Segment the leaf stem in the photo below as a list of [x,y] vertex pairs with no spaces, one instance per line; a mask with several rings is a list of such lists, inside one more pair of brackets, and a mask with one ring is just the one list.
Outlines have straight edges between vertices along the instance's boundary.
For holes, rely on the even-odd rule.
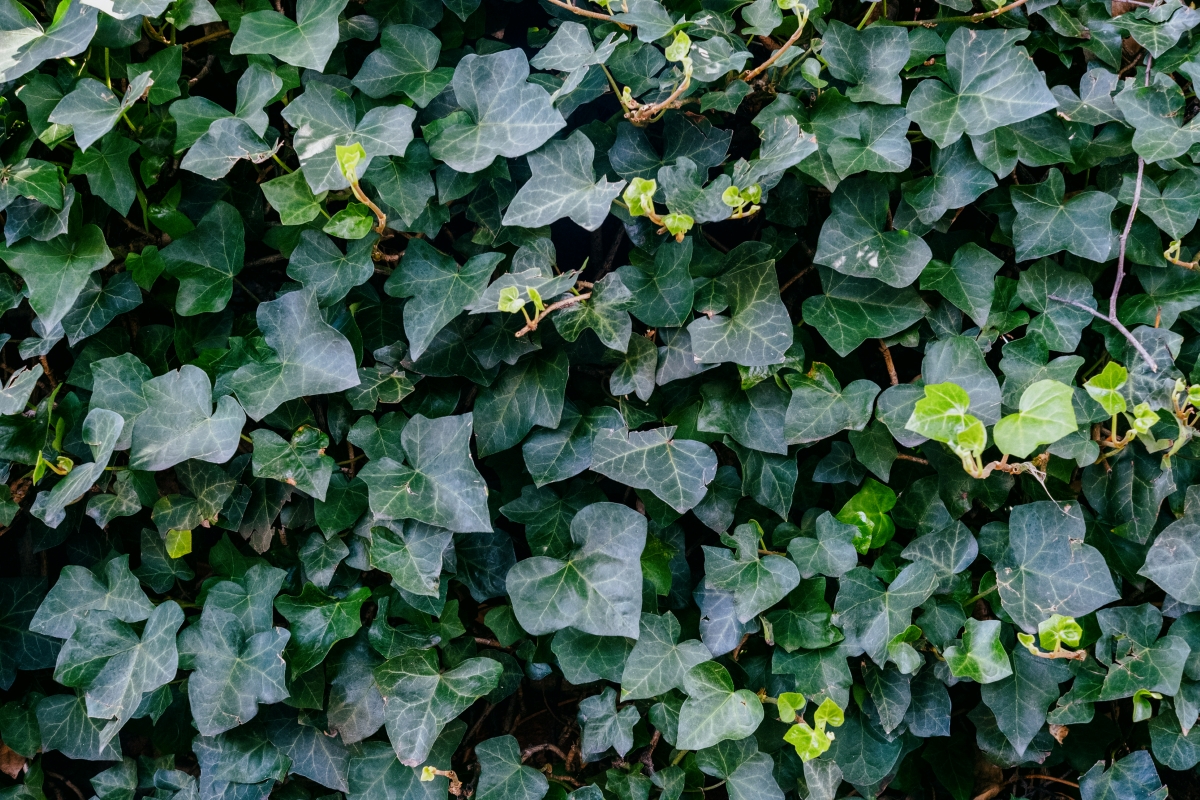
[[797,29],[781,47],[772,54],[769,58],[756,68],[743,74],[742,80],[748,83],[774,64],[787,50],[799,40],[808,20],[808,13],[806,8],[802,13],[797,13],[798,21]]
[[591,292],[586,292],[581,294],[572,296],[556,302],[546,307],[527,323],[528,324],[516,333],[514,337],[519,338],[534,330],[536,330],[541,321],[553,311],[566,307],[590,298],[592,294]]
[[617,22],[611,14],[604,14],[583,9],[563,0],[547,0],[553,5],[570,11],[575,14],[589,18],[613,23],[625,30],[631,30],[631,26],[623,23]]
[[989,12],[980,12],[976,14],[952,17],[947,17],[928,20],[898,21],[893,24],[908,27],[921,26],[930,28],[949,23],[977,23],[994,18],[1024,5],[1029,0],[1014,0],[1016,1]]

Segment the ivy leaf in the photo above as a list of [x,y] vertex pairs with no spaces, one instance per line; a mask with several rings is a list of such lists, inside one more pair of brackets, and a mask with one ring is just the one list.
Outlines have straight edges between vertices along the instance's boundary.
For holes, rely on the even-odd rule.
[[551,104],[550,95],[541,87],[527,82],[530,67],[524,54],[519,48],[482,56],[469,54],[456,65],[452,86],[457,100],[470,116],[470,122],[454,123],[442,129],[429,143],[430,154],[459,172],[475,173],[490,165],[496,157],[515,158],[535,150],[566,125],[565,121]]
[[484,456],[503,451],[519,443],[535,425],[556,429],[561,418],[568,375],[568,357],[560,351],[550,355],[535,354],[522,360],[504,372],[496,384],[481,391],[474,410],[480,425],[475,440],[480,455]]
[[1032,634],[1040,623],[1054,614],[1079,618],[1118,598],[1104,558],[1094,547],[1084,544],[1085,526],[1081,516],[1063,511],[1055,502],[1043,501],[1013,507],[1009,525],[1009,548],[996,564],[997,585],[1003,608],[1022,629]]
[[745,392],[727,383],[706,383],[699,388],[703,401],[697,420],[697,428],[702,431],[727,434],[744,446],[755,450],[782,455],[788,454],[784,434],[784,423],[788,402],[787,393],[772,381],[763,381]]
[[146,381],[141,385],[141,394],[146,405],[133,424],[132,445],[130,460],[131,468],[150,471],[166,469],[189,459],[221,463],[231,458],[238,445],[240,432],[245,422],[245,412],[231,396],[219,397],[215,413],[212,408],[212,388],[207,375],[197,367],[185,364],[179,371],[173,371]]
[[241,366],[228,380],[251,419],[260,420],[287,401],[303,396],[337,392],[359,385],[354,351],[344,336],[323,320],[315,292],[308,288],[284,294],[277,300],[261,303],[256,312],[258,327],[275,357],[262,363],[251,363]]
[[1057,104],[1031,57],[1016,45],[1030,35],[1025,30],[1001,30],[971,31],[964,28],[954,31],[946,45],[946,82],[930,79],[921,82],[910,96],[906,110],[909,117],[919,125],[923,133],[940,147],[945,148],[966,133],[972,135],[982,134],[1004,125],[1016,123],[1055,108]]
[[300,159],[305,178],[313,193],[350,187],[350,181],[337,161],[337,147],[361,146],[365,155],[355,164],[354,173],[361,180],[375,158],[404,155],[413,138],[412,124],[417,113],[405,105],[375,106],[358,118],[356,108],[348,94],[325,82],[313,82],[303,94],[287,106],[283,113],[285,120],[296,128],[293,144]]
[[222,119],[235,118],[244,122],[255,135],[260,137],[265,135],[269,122],[268,115],[263,108],[279,94],[283,87],[282,78],[259,64],[251,64],[239,78],[237,84],[235,113],[231,114],[223,107],[203,97],[195,96],[180,100],[172,104],[170,110],[177,123],[176,152],[180,153],[205,137],[213,124]]
[[410,420],[401,434],[401,444],[407,464],[402,464],[388,457],[373,460],[358,473],[369,488],[370,506],[373,513],[385,519],[413,519],[458,532],[487,532],[492,530],[487,509],[487,489],[471,459],[469,445],[472,427],[472,415],[468,414],[431,419],[418,414]]
[[276,703],[288,697],[285,681],[285,664],[282,653],[290,637],[289,631],[281,628],[272,628],[248,635],[236,615],[214,608],[205,608],[198,624],[197,647],[194,657],[195,668],[188,683],[188,692],[193,718],[200,733],[205,736],[214,736],[243,724],[258,714],[258,703]]
[[905,66],[911,52],[907,33],[896,28],[872,27],[860,31],[839,21],[831,21],[823,36],[824,45],[822,56],[829,64],[830,73],[837,79],[853,84],[847,91],[848,98],[856,103],[899,104],[901,99],[901,84],[899,73]]
[[675,744],[678,749],[700,750],[726,740],[737,740],[752,735],[764,718],[764,711],[758,697],[748,690],[736,690],[727,670],[715,661],[706,661],[691,668],[684,677],[684,690],[688,696],[679,713],[679,735]]
[[782,362],[785,353],[792,343],[792,327],[790,318],[779,296],[778,281],[769,247],[761,243],[746,243],[733,250],[727,258],[728,267],[716,284],[729,303],[730,316],[700,317],[688,326],[696,362],[708,363],[734,362],[746,366],[765,366]]
[[543,428],[532,432],[521,448],[526,467],[537,486],[571,478],[589,468],[592,464],[594,439],[601,430],[624,428],[624,422],[618,409],[601,405],[582,414],[570,401],[566,401],[557,428]]
[[605,176],[596,182],[592,165],[595,153],[593,144],[582,131],[576,131],[565,140],[551,140],[527,157],[532,176],[521,188],[511,202],[502,220],[504,225],[531,228],[540,227],[568,217],[586,230],[593,231],[607,218],[612,202],[626,184],[624,180],[612,184]]
[[961,678],[968,678],[980,684],[991,684],[1011,676],[1013,671],[1008,655],[1000,641],[1001,623],[997,620],[980,620],[968,618],[960,642],[946,649],[945,654],[946,661],[952,675]]
[[788,542],[788,553],[796,564],[802,577],[806,579],[818,574],[836,578],[853,569],[858,564],[858,553],[854,545],[859,530],[854,526],[840,521],[828,512],[824,512],[815,520],[816,537],[799,536]]
[[409,298],[404,310],[404,326],[410,349],[409,357],[415,361],[424,353],[437,334],[463,310],[475,304],[486,289],[488,280],[503,257],[501,253],[487,253],[474,256],[461,266],[451,257],[440,252],[423,240],[416,239],[408,246],[398,268],[385,282],[385,291],[391,296]]
[[788,444],[806,444],[830,437],[845,429],[862,430],[869,420],[874,401],[880,389],[874,382],[863,379],[855,380],[844,388],[839,385],[831,368],[826,364],[815,362],[806,374],[789,373],[785,379],[792,391],[785,418],[783,432]]
[[1074,394],[1072,387],[1054,380],[1042,380],[1034,383],[1024,390],[1021,396],[1018,413],[1006,416],[997,423],[992,433],[996,444],[1003,453],[1025,458],[1041,445],[1052,444],[1078,428],[1072,401]]
[[[1196,220],[1190,218],[1191,213],[1200,216],[1200,173],[1191,169],[1183,169],[1172,173],[1162,181],[1162,188],[1147,176],[1143,176],[1140,201],[1138,209],[1152,220],[1156,226],[1174,240],[1183,238],[1194,228]],[[1131,204],[1136,180],[1131,174],[1123,179],[1118,200],[1124,204]]]
[[640,558],[646,539],[646,519],[627,507],[609,503],[596,503],[582,509],[571,522],[571,538],[577,547],[566,560],[541,556],[520,561],[509,570],[506,583],[516,616],[523,629],[533,635],[541,635],[569,627],[599,636],[623,636],[638,639],[642,579]]
[[304,230],[301,234],[299,245],[292,252],[288,262],[287,275],[313,290],[322,306],[329,306],[341,300],[355,287],[367,282],[374,273],[374,263],[371,257],[375,239],[369,236],[349,243],[344,254],[329,236],[316,231]]
[[1083,191],[1064,201],[1065,185],[1061,172],[1056,168],[1050,169],[1044,182],[1029,186],[1015,186],[1011,188],[1012,203],[1017,212],[1013,227],[1013,239],[1017,261],[1024,261],[1049,255],[1065,250],[1086,259],[1101,262],[1107,260],[1115,237],[1110,217],[1117,200],[1110,195],[1096,191]]
[[453,541],[453,534],[449,531],[409,519],[404,525],[386,522],[372,527],[370,558],[371,565],[390,574],[395,584],[407,592],[417,595],[435,597],[440,595],[440,579],[444,558]]
[[921,560],[906,566],[887,589],[866,567],[856,567],[842,577],[834,607],[834,623],[841,627],[846,636],[845,645],[853,653],[866,653],[877,665],[884,666],[888,659],[887,645],[911,624],[913,609],[925,602],[933,592],[938,582],[936,571],[928,562]]
[[1103,609],[1097,613],[1097,621],[1103,634],[1096,644],[1096,658],[1109,666],[1098,699],[1104,701],[1136,696],[1140,692],[1177,695],[1191,648],[1183,637],[1174,635],[1160,636],[1164,616],[1156,607],[1147,604],[1136,607]]
[[[391,746],[383,742],[367,741],[352,751],[347,771],[348,799],[353,800],[400,800],[405,797],[414,800],[442,800],[443,795],[448,794],[449,780],[446,776],[436,776],[430,781],[421,781],[422,769],[402,765]],[[446,726],[433,744],[426,763],[440,770],[451,770],[451,755],[467,730],[462,722],[454,722]]]
[[1069,679],[1070,674],[1065,664],[1060,661],[1035,657],[1023,648],[1016,648],[1013,655],[1012,674],[1001,680],[987,683],[981,690],[982,699],[995,715],[997,726],[1007,739],[1018,756],[1022,756],[1045,722],[1047,709],[1059,696],[1058,684]]
[[288,64],[322,72],[339,40],[338,17],[345,8],[345,2],[324,3],[319,0],[298,0],[295,10],[295,22],[276,10],[255,11],[242,16],[236,34],[230,46],[230,52],[235,55],[246,54],[273,55]]
[[105,563],[103,583],[91,570],[84,567],[71,565],[64,567],[58,580],[42,601],[29,624],[29,630],[35,633],[60,639],[69,639],[83,615],[93,610],[109,612],[122,621],[128,623],[140,622],[148,618],[153,608],[128,567],[128,556],[119,556]]
[[581,755],[585,761],[595,760],[611,749],[621,758],[633,747],[634,741],[633,727],[640,721],[640,714],[635,706],[629,704],[618,711],[616,707],[617,693],[612,687],[606,687],[602,693],[586,698],[580,702],[577,716],[581,729]]
[[1150,579],[1171,596],[1184,603],[1192,604],[1192,600],[1200,600],[1200,525],[1194,516],[1188,515],[1167,526],[1156,538],[1146,554],[1145,561],[1137,573]]
[[547,779],[540,771],[522,764],[520,746],[514,737],[507,735],[486,740],[475,747],[481,770],[476,793],[478,800],[541,800],[550,788]]
[[[0,686],[5,692],[12,686],[17,670],[47,669],[54,665],[60,644],[43,634],[31,629],[31,623],[46,595],[46,581],[39,578],[7,578],[0,581],[0,608],[4,609],[0,622]],[[0,729],[15,743],[15,738],[0,720]],[[63,631],[66,627],[61,619],[55,621]],[[46,624],[43,616],[42,627]]]
[[166,601],[151,611],[141,636],[110,612],[94,611],[82,617],[71,637],[60,651],[55,669],[55,680],[62,684],[80,689],[85,699],[88,716],[94,719],[113,720],[101,732],[100,741],[105,747],[138,709],[144,694],[151,692],[173,679],[177,671],[178,659],[175,636],[184,621],[183,612],[174,601]]
[[623,428],[619,430],[601,429],[595,435],[592,445],[593,455],[591,470],[634,488],[648,490],[680,513],[686,512],[702,500],[706,492],[705,487],[714,479],[718,465],[716,456],[708,446],[700,442],[674,438],[676,426],[668,426],[642,432],[631,432]]
[[100,82],[90,78],[82,78],[72,91],[61,100],[49,117],[51,122],[72,127],[77,144],[84,151],[111,130],[118,121],[152,85],[152,74],[148,71],[131,78],[128,88],[123,97],[118,97],[112,90]]
[[935,225],[949,211],[967,206],[996,185],[995,179],[987,168],[979,162],[965,139],[960,139],[945,148],[934,149],[932,160],[932,175],[903,184],[904,198],[914,210],[919,220],[926,225]]
[[243,268],[245,234],[240,214],[230,204],[218,201],[203,217],[195,230],[175,240],[161,252],[169,273],[180,281],[179,293],[176,298],[176,311],[184,316],[190,316],[205,312],[223,311],[231,298],[234,278]]
[[77,235],[66,233],[44,242],[31,239],[20,242],[10,247],[0,245],[0,259],[26,282],[30,304],[47,330],[53,330],[72,308],[86,285],[90,275],[110,263],[114,258],[99,227],[87,224]]
[[1135,13],[1114,18],[1114,26],[1124,30],[1156,58],[1174,46],[1183,33],[1200,23],[1200,15],[1193,9],[1175,0],[1152,9],[1137,9]]
[[[100,761],[120,761],[121,753],[111,741],[106,745],[101,743],[101,733],[105,725],[104,721],[90,718],[87,713],[85,698],[66,694],[60,694],[42,698],[36,706],[37,724],[41,734],[41,748],[45,753],[56,749],[69,759]],[[16,795],[22,800],[29,796]]]
[[1086,800],[1166,800],[1169,787],[1162,785],[1151,754],[1145,750],[1137,750],[1122,758],[1114,761],[1107,771],[1101,761],[1096,764],[1080,779],[1080,795]]
[[1051,351],[1072,352],[1078,347],[1082,331],[1094,317],[1082,309],[1057,300],[1049,300],[1050,295],[1076,302],[1092,308],[1096,305],[1090,281],[1081,275],[1063,269],[1048,259],[1041,259],[1021,274],[1018,286],[1018,295],[1026,307],[1041,314],[1030,323],[1027,331],[1035,331],[1044,337]]
[[867,339],[888,337],[900,332],[922,319],[930,309],[911,286],[899,291],[880,281],[846,276],[827,268],[819,268],[824,294],[812,296],[803,302],[804,320],[813,325],[839,356],[845,357]]
[[380,37],[380,48],[369,53],[352,83],[369,96],[376,99],[400,92],[408,96],[419,108],[425,108],[450,82],[453,76],[453,69],[437,66],[442,44],[433,32],[414,25],[401,24],[385,26]]
[[43,28],[31,12],[23,7],[12,7],[6,20],[6,30],[11,31],[12,38],[0,55],[0,80],[13,81],[38,67],[44,61],[77,55],[85,50],[97,31],[98,12],[96,8],[85,5],[79,0],[70,0],[65,6],[60,3],[49,27]]
[[682,242],[666,241],[655,251],[653,264],[622,266],[617,272],[623,284],[629,289],[631,296],[630,312],[647,325],[658,327],[680,326],[688,321],[694,298],[693,280],[689,270],[693,252],[693,240],[689,237]]
[[818,180],[832,192],[840,180],[863,171],[891,173],[905,171],[911,162],[912,148],[905,135],[910,123],[903,109],[897,106],[881,106],[870,103],[853,103],[834,88],[822,93],[814,105],[810,124],[817,139],[818,149],[801,163],[800,169]]
[[71,167],[71,175],[86,175],[89,190],[121,215],[127,215],[136,197],[137,188],[129,163],[130,156],[138,150],[138,145],[118,133],[111,133],[100,139],[99,147],[94,147],[87,151],[81,150],[74,155]]
[[286,441],[267,429],[259,429],[252,432],[253,448],[253,472],[256,477],[269,477],[295,487],[318,500],[324,501],[331,474],[335,465],[332,458],[324,454],[329,442],[328,437],[318,429],[308,426],[303,426],[295,432],[290,441]]
[[668,612],[660,616],[642,613],[639,638],[627,658],[620,679],[622,701],[653,698],[674,689],[683,689],[685,677],[692,667],[713,658],[708,648],[699,641],[689,640],[679,643],[680,625],[672,613]]
[[362,587],[343,598],[332,597],[312,584],[306,584],[298,596],[283,595],[275,599],[275,608],[290,624],[290,634],[286,654],[293,677],[304,674],[322,662],[336,642],[352,637],[360,627],[360,611],[363,604],[370,596],[370,589]]
[[830,202],[831,214],[822,227],[814,262],[834,269],[843,274],[860,278],[874,278],[901,289],[913,283],[931,258],[931,252],[923,240],[905,231],[884,231],[888,217],[888,199],[886,189],[876,181],[865,178],[852,178],[839,185]]
[[765,534],[756,521],[735,527],[732,536],[722,536],[722,542],[736,550],[736,556],[723,548],[704,546],[704,582],[707,587],[733,594],[733,602],[739,622],[748,622],[781,600],[800,583],[800,574],[792,562],[777,555],[759,556],[759,542]]
[[[268,204],[279,213],[281,223],[285,225],[302,225],[316,219],[323,209],[322,202],[328,193],[313,194],[302,171],[293,172],[265,182],[260,185]],[[357,240],[356,244],[374,245],[369,236],[363,239]],[[302,247],[304,237],[311,233],[305,230],[302,234]],[[297,248],[294,254],[301,249]]]

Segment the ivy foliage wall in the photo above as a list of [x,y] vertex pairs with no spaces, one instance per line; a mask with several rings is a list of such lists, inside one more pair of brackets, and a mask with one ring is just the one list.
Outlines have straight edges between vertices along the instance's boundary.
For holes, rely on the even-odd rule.
[[0,330],[0,799],[161,800],[544,800],[833,800],[837,797],[1162,799],[1195,797],[1200,756],[1200,397],[1200,120],[1200,11],[1175,0],[856,1],[736,0],[0,0]]

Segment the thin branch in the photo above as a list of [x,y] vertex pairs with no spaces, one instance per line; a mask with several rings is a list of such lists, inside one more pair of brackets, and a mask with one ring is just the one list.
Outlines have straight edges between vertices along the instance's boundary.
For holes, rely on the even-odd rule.
[[548,751],[552,752],[566,763],[567,757],[558,746],[551,743],[542,743],[524,749],[521,754],[521,761],[524,762],[539,752]]
[[599,13],[580,8],[570,3],[563,0],[547,0],[553,5],[563,8],[581,16],[613,23],[625,30],[631,30],[631,26],[616,21],[612,15]]
[[929,20],[897,21],[893,24],[906,27],[921,26],[932,28],[942,24],[953,23],[977,23],[994,18],[1026,4],[1027,0],[1016,0],[1011,3],[989,12],[982,12],[970,15],[940,18]]
[[181,44],[185,51],[194,46],[214,40],[222,38],[226,36],[230,36],[234,33],[227,27],[225,29],[205,35],[195,40]]
[[928,466],[930,462],[926,459],[902,453],[898,453],[895,459],[902,460]]
[[783,284],[780,288],[779,293],[781,295],[795,283],[807,274],[812,269],[811,265],[800,270]]
[[586,292],[581,294],[572,296],[556,302],[544,308],[542,312],[534,317],[527,325],[516,333],[514,337],[519,338],[532,331],[537,329],[538,325],[553,311],[566,307],[590,298],[592,292]]
[[804,30],[807,19],[807,14],[805,16],[798,18],[798,25],[796,30],[784,43],[781,47],[772,54],[769,58],[756,68],[743,74],[742,80],[748,83],[770,67],[793,45],[799,40]]
[[1051,294],[1048,299],[1067,304],[1085,311],[1119,330],[1152,369],[1152,371],[1157,371],[1157,364],[1143,346],[1122,323],[1097,310],[1077,301],[1067,299]]
[[900,382],[894,364],[890,350],[884,341],[880,338],[879,343],[879,349],[883,356],[884,360],[889,376],[890,381],[892,386],[897,386]]
[[277,253],[272,255],[267,256],[245,263],[244,268],[260,266],[289,260],[288,257],[280,253]]
[[215,54],[209,54],[206,59],[205,63],[196,75],[192,78],[188,80],[189,86],[193,86],[207,75],[215,59]]

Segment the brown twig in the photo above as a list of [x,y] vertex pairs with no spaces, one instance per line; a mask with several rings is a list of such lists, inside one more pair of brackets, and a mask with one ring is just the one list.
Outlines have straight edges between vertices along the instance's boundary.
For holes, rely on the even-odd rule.
[[56,388],[58,384],[51,369],[46,356],[44,355],[39,356],[39,361],[48,380],[52,389]]
[[926,459],[902,453],[898,453],[895,459],[908,461],[910,462],[928,466],[930,462]]
[[539,752],[548,751],[552,752],[566,763],[567,756],[557,745],[550,743],[542,743],[524,749],[521,754],[521,761],[524,762]]
[[900,382],[894,364],[890,350],[884,341],[880,338],[879,343],[879,349],[883,356],[884,360],[889,376],[890,381],[892,386],[897,386]]
[[1016,0],[1016,1],[989,12],[980,12],[976,14],[927,20],[899,21],[892,24],[910,27],[914,26],[935,27],[942,24],[953,23],[975,23],[994,18],[1024,5],[1029,0]]
[[209,54],[206,59],[205,63],[196,75],[188,80],[189,86],[193,86],[206,76],[215,60],[215,54]]
[[185,51],[194,46],[211,41],[233,35],[233,33],[227,26],[225,29],[213,32],[205,35],[195,40],[181,44]]
[[730,248],[722,243],[705,230],[704,235],[706,240],[724,254],[728,254],[730,252]]
[[516,339],[522,337],[531,331],[536,330],[538,326],[551,312],[591,298],[591,292],[585,292],[563,299],[545,307],[543,311],[535,316],[529,323],[515,334]]
[[741,79],[748,83],[770,67],[787,51],[799,40],[804,30],[807,19],[806,16],[798,18],[798,23],[796,31],[790,36],[778,50],[775,50],[769,58],[757,67],[743,74]]
[[288,260],[288,257],[280,253],[278,253],[267,256],[245,263],[243,268],[262,266],[274,263],[282,262]]
[[570,11],[578,15],[593,19],[596,19],[616,24],[624,30],[631,30],[631,26],[616,21],[612,15],[599,13],[580,8],[563,0],[547,0],[553,5]]
[[805,276],[812,269],[811,265],[800,270],[780,286],[779,293],[782,294],[795,283]]

